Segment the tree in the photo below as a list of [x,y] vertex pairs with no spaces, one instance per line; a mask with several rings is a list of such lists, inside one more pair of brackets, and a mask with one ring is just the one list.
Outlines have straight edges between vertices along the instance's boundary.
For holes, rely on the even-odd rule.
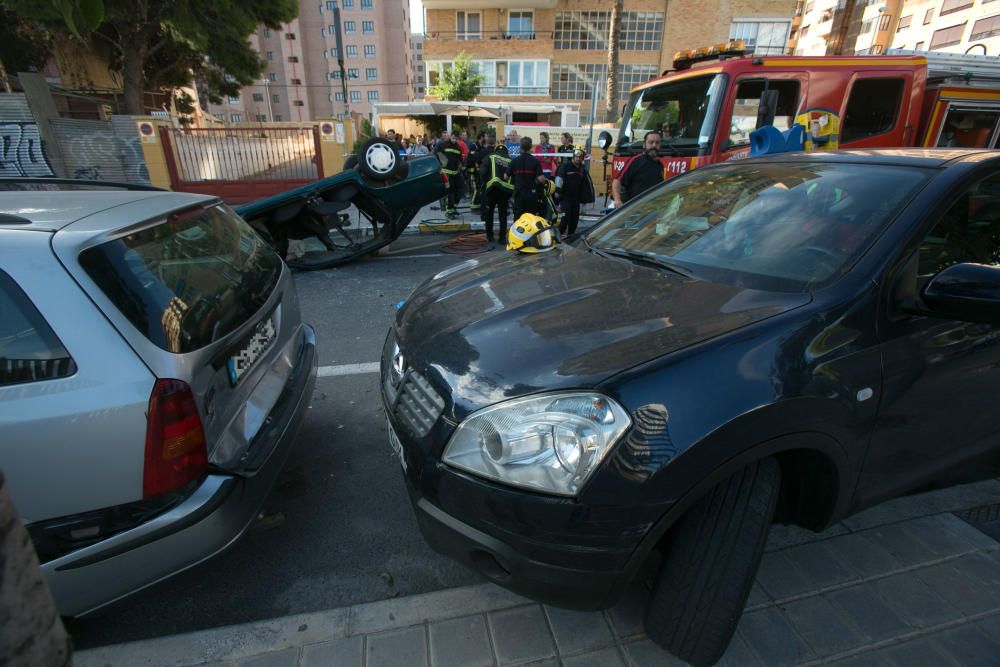
[[614,0],[610,18],[608,46],[608,75],[606,95],[605,119],[608,123],[617,121],[618,83],[618,78],[620,23],[623,7],[623,0]]
[[482,74],[473,70],[469,54],[462,52],[455,57],[452,67],[442,72],[439,85],[430,88],[430,94],[438,97],[445,101],[464,101],[473,100],[479,93],[482,80]]
[[258,80],[267,63],[249,46],[248,37],[262,24],[274,30],[297,16],[299,3],[295,0],[4,0],[5,4],[22,15],[52,26],[61,26],[83,45],[101,43],[109,47],[109,69],[121,76],[127,113],[144,114],[143,95],[145,91],[167,91],[199,81],[211,102],[221,102],[224,96],[237,96],[240,88]]

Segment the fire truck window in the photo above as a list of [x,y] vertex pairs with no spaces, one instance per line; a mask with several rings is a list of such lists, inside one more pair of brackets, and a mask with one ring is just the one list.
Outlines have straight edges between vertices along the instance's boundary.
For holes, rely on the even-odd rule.
[[799,90],[799,81],[755,79],[741,82],[737,88],[730,125],[729,142],[730,147],[749,145],[749,133],[757,128],[761,110],[761,100],[765,89],[778,91],[778,97],[773,124],[778,130],[786,130],[793,126]]
[[987,148],[997,145],[994,137],[1000,116],[1000,111],[994,110],[950,109],[946,116],[937,145],[941,147]]
[[888,132],[895,126],[904,88],[904,80],[897,78],[869,79],[856,80],[851,89],[841,133],[841,144]]

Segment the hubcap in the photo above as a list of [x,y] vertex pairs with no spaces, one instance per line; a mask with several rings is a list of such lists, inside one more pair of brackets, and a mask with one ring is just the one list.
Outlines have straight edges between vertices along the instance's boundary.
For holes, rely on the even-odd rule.
[[393,169],[396,162],[396,156],[394,151],[388,146],[384,144],[376,144],[369,147],[366,152],[366,162],[372,170],[380,174],[389,174]]

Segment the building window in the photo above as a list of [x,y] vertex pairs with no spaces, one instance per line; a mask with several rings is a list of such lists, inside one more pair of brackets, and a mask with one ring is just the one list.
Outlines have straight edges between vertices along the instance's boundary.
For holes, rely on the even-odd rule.
[[252,96],[252,100],[255,102],[264,102],[264,95],[261,93],[253,93]]
[[480,12],[472,12],[458,11],[456,14],[456,39],[461,40],[477,40],[481,39],[481,28],[482,24]]
[[377,80],[377,68],[366,68],[366,80]]
[[912,15],[908,15],[900,18],[897,28],[897,32],[902,31],[910,27],[912,20]]
[[364,34],[374,34],[374,21],[362,21],[362,29]]
[[323,59],[325,60],[329,60],[329,52],[326,50],[324,50],[323,53]]
[[348,79],[359,79],[359,68],[348,68],[347,73]]
[[288,40],[294,40],[297,38],[296,37],[295,33],[285,33],[285,39]]
[[291,84],[294,85],[302,85],[302,83],[301,79],[296,78],[292,78],[294,79],[291,79]]
[[379,91],[375,90],[369,90],[367,94],[368,100],[370,102],[374,102],[379,100]]
[[265,27],[262,31],[262,37],[266,39],[271,37],[271,33],[270,29],[266,28]]
[[620,39],[624,50],[659,51],[664,27],[664,14],[660,12],[625,12],[622,18]]
[[861,26],[860,34],[865,35],[872,32],[875,22],[875,18],[864,21]]
[[904,80],[899,78],[883,78],[881,79],[864,79],[855,81],[850,91],[841,132],[841,142],[844,143],[873,136],[887,132],[895,126],[904,88]]
[[273,118],[275,122],[282,122],[284,117],[280,114],[275,114]]
[[304,106],[304,102],[301,100],[296,100],[294,101],[293,102],[293,106],[300,107]]
[[[748,49],[753,49],[754,53],[766,55],[779,55],[785,52],[790,23],[786,21],[734,21],[730,28],[729,39],[742,39]],[[804,36],[808,31],[804,25],[800,32],[800,36]]]
[[349,58],[357,58],[357,49],[356,45],[348,45],[346,48],[346,56]]
[[808,35],[809,31],[809,25],[803,25],[800,30],[799,33],[800,38],[805,36]]
[[273,52],[271,51],[267,51],[266,54],[266,59],[270,61],[274,60],[273,59]]
[[326,2],[326,6],[327,10],[331,10],[331,11],[337,8],[337,4],[336,0],[329,0]]
[[924,17],[923,24],[925,25],[930,24],[932,20],[934,15],[934,10],[935,9],[931,8],[926,11]]
[[[940,16],[959,11],[973,6],[975,0],[945,0],[943,1],[939,15]],[[934,44],[932,40],[932,49]]]
[[554,48],[564,50],[607,50],[607,37],[609,33],[610,12],[600,11],[577,11],[565,12],[561,11],[556,13],[554,39]]
[[268,75],[268,79],[273,82],[277,80],[277,76],[276,73],[269,73]]
[[267,116],[263,114],[256,114],[255,118],[257,122],[266,122],[267,120]]
[[337,92],[336,94],[335,92],[335,97],[336,101],[344,102],[344,96],[342,92]]
[[533,11],[510,11],[508,18],[508,29],[507,33],[510,38],[519,39],[534,39],[533,26]]
[[280,97],[278,94],[274,94],[270,97],[272,97],[272,102],[275,103],[280,103]]
[[240,100],[238,97],[230,97],[232,96],[228,97],[228,103],[231,104],[239,104]]
[[348,34],[352,34],[356,33],[356,22],[352,20],[344,21],[344,31]]
[[288,56],[287,61],[290,63],[298,63],[299,61],[298,57],[296,56]]
[[946,47],[961,43],[966,23],[941,29],[934,31],[930,44],[930,49],[932,50]]
[[339,58],[339,53],[337,47],[332,47],[329,51],[331,57],[336,59]]
[[976,40],[988,38],[1000,35],[1000,15],[997,15],[976,21],[973,26],[970,40]]
[[376,49],[375,45],[364,45],[364,54],[365,58],[376,58]]
[[356,103],[361,101],[360,91],[352,90],[350,93],[350,99],[352,103]]
[[658,66],[654,65],[622,65],[620,64],[618,68],[618,98],[623,99],[629,96],[632,88],[657,76],[659,72]]
[[365,10],[369,10],[373,9],[373,0],[360,0],[360,5],[361,9]]
[[919,51],[923,50],[925,46],[925,42],[921,41],[922,42],[917,42],[915,46],[915,50]]
[[880,17],[878,31],[885,31],[888,29],[891,17],[887,12]]
[[342,0],[343,4],[343,8],[348,9],[353,9],[355,5],[354,0]]
[[553,66],[551,95],[553,99],[572,100],[590,100],[594,84],[604,85],[607,78],[607,64],[555,64]]

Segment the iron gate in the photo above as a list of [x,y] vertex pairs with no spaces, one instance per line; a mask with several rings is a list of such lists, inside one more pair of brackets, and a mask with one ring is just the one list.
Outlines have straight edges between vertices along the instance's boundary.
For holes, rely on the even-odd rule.
[[314,181],[323,177],[320,158],[318,130],[314,127],[264,127],[246,128],[210,128],[188,129],[160,128],[173,190],[178,191],[215,195],[232,204],[244,203],[279,193]]

